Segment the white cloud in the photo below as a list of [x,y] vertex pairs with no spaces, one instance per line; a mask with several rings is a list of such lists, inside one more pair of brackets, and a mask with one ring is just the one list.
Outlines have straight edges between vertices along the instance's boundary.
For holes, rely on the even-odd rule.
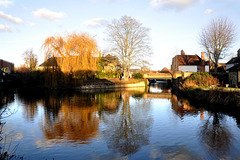
[[[127,0],[106,0],[104,1],[111,2],[124,1],[129,1]],[[105,0],[90,0],[93,2],[100,2]]]
[[105,19],[103,18],[94,18],[94,19],[83,22],[84,25],[91,27],[100,27],[105,25],[109,22]]
[[203,0],[151,0],[151,3],[152,7],[162,7],[171,8],[179,10],[185,9],[187,8],[193,4],[197,2],[203,2]]
[[30,27],[34,27],[36,24],[34,22],[30,22],[29,25]]
[[23,20],[17,17],[13,17],[12,15],[5,14],[4,12],[0,11],[0,18],[1,18],[5,19],[14,23],[21,24],[23,23]]
[[214,11],[215,10],[209,9],[208,9],[203,13],[208,14],[212,14]]
[[12,28],[10,26],[6,25],[0,24],[0,32],[12,32]]
[[0,6],[6,7],[7,8],[15,3],[12,2],[7,0],[4,1],[0,1]]
[[41,8],[43,9],[38,9],[38,10],[31,12],[33,13],[35,17],[40,18],[41,18],[51,21],[56,21],[61,19],[67,16],[65,15],[67,14],[60,12],[54,12],[49,10],[45,8]]

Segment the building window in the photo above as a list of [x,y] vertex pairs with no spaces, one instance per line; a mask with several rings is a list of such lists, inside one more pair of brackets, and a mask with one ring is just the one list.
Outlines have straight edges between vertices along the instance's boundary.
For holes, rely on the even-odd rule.
[[201,66],[197,66],[197,71],[199,72],[201,70]]

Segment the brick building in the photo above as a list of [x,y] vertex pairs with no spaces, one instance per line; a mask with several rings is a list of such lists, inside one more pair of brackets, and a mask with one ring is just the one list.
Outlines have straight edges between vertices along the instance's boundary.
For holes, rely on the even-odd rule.
[[14,72],[14,64],[3,60],[1,58],[0,60],[0,70],[4,72],[9,73]]
[[204,57],[204,52],[201,53],[201,58],[197,55],[186,55],[184,51],[182,49],[181,51],[181,55],[177,55],[173,58],[172,59],[171,71],[173,72],[175,71],[192,72],[200,72],[198,71],[205,72],[209,72],[209,61],[206,61]]

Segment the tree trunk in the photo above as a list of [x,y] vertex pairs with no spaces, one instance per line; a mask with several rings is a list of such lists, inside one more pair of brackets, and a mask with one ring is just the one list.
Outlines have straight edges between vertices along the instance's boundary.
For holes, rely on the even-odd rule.
[[128,81],[128,73],[126,67],[124,70],[124,81]]
[[217,73],[218,63],[215,63],[214,66],[215,66],[214,71],[214,73]]

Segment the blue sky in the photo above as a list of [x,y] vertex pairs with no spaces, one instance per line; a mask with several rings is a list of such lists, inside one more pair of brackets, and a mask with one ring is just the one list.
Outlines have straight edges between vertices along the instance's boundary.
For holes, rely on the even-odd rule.
[[[152,56],[152,69],[156,70],[160,70],[164,67],[170,68],[171,60],[172,56],[178,53],[183,49],[186,54],[200,54],[203,50],[198,42],[198,37],[201,29],[208,25],[210,20],[219,16],[223,16],[229,18],[236,26],[237,39],[228,52],[236,56],[237,49],[240,48],[240,0],[43,0],[39,1],[27,0],[0,0],[0,58],[12,62],[17,66],[24,64],[22,56],[23,52],[29,49],[33,48],[34,53],[38,56],[40,65],[44,60],[44,54],[41,49],[41,45],[48,36],[53,36],[57,34],[62,34],[76,32],[81,33],[86,32],[95,37],[100,49],[104,50],[107,46],[104,40],[106,37],[106,26],[114,19],[119,19],[123,16],[126,15],[136,19],[146,27],[150,29],[150,36],[152,40],[153,55]],[[230,57],[221,61],[226,62]]]

